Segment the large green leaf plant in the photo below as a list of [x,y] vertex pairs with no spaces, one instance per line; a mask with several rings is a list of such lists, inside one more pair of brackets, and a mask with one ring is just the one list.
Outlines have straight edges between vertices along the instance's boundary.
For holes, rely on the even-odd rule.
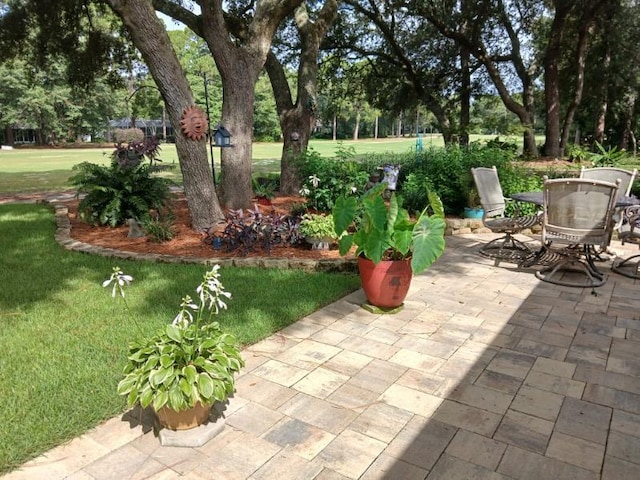
[[397,260],[410,259],[413,275],[421,273],[440,257],[445,248],[444,234],[445,226],[443,204],[434,192],[428,192],[429,205],[415,218],[411,218],[407,210],[402,207],[402,197],[392,192],[389,199],[385,199],[386,184],[382,183],[365,192],[360,198],[353,196],[341,196],[337,199],[332,211],[335,229],[339,234],[344,231],[339,240],[340,253],[345,256],[356,244],[356,255],[370,259],[376,264],[383,260]]
[[[219,265],[214,265],[211,270],[205,273],[202,283],[196,289],[199,301],[195,303],[188,294],[182,300],[180,311],[173,321],[149,338],[131,343],[129,347],[128,360],[123,372],[124,378],[118,383],[117,392],[126,397],[128,406],[139,404],[144,408],[151,406],[157,411],[165,406],[176,411],[189,410],[199,402],[203,405],[210,405],[217,401],[224,402],[234,391],[234,375],[245,365],[240,353],[240,346],[235,337],[222,331],[218,322],[213,322],[211,317],[227,307],[224,299],[232,297],[224,288],[220,280]],[[125,304],[124,286],[133,280],[116,266],[110,278],[104,282],[103,286],[113,285],[113,297],[119,292]]]

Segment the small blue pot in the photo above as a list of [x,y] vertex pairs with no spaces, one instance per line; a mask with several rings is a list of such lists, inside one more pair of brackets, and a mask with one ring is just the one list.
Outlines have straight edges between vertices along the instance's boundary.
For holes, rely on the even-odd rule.
[[482,208],[478,208],[466,207],[465,206],[463,216],[464,218],[473,219],[482,219],[482,218],[484,214],[484,210]]

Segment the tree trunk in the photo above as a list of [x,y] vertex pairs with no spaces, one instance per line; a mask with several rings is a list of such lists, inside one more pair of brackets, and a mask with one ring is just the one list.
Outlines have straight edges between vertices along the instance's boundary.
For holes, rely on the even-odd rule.
[[[636,102],[636,93],[629,93],[625,98],[622,122],[623,129],[618,147],[620,149],[629,150],[629,145],[633,143],[633,127],[634,113]],[[635,150],[635,146],[633,144],[631,149]]]
[[11,125],[7,125],[5,128],[5,141],[7,145],[12,146],[13,146],[15,142],[13,129]]
[[337,115],[335,114],[333,115],[332,128],[332,133],[333,131],[332,137],[333,141],[336,141],[337,139]]
[[[144,59],[164,100],[172,125],[179,126],[183,110],[195,103],[188,83],[162,23],[158,18],[154,9],[148,0],[106,0],[123,22]],[[176,149],[180,160],[186,200],[189,208],[193,228],[200,231],[208,228],[224,216],[219,204],[214,188],[206,151],[206,144],[204,140],[195,141],[184,136],[180,128],[175,128]]]
[[[295,160],[306,150],[311,132],[311,126],[313,121],[312,112],[315,113],[315,109],[310,108],[310,104],[316,104],[315,95],[310,95],[307,89],[298,88],[298,95],[296,103],[293,103],[290,87],[283,66],[271,51],[267,57],[265,68],[269,76],[273,91],[281,129],[283,137],[283,147],[281,157],[280,194],[285,195],[293,195],[298,193],[301,187],[301,182]],[[299,83],[304,81],[299,79],[304,75],[298,70]],[[305,58],[304,51],[301,57]],[[314,85],[316,80],[314,75]]]
[[607,33],[606,31],[604,36],[605,46],[605,53],[602,59],[602,66],[601,70],[604,76],[603,81],[599,83],[598,87],[599,95],[599,103],[596,116],[594,128],[594,140],[601,144],[603,143],[606,123],[606,117],[608,110],[608,95],[609,79],[608,72],[610,71],[611,59],[612,59],[611,44],[607,39]]
[[[461,46],[465,46],[469,51],[486,69],[501,99],[508,110],[516,114],[524,129],[523,136],[523,153],[527,156],[536,157],[538,153],[535,138],[534,127],[535,113],[533,77],[535,79],[535,64],[528,68],[524,64],[520,48],[520,43],[515,27],[510,23],[511,17],[504,9],[499,12],[497,18],[503,25],[508,35],[508,43],[511,48],[510,56],[516,73],[522,84],[521,92],[522,96],[522,103],[520,103],[507,87],[503,78],[503,74],[495,58],[488,52],[487,48],[479,37],[468,36],[452,28],[444,22],[438,10],[428,8],[423,12],[427,20],[431,23],[445,36],[455,41]],[[504,43],[507,45],[507,38]],[[499,2],[503,8],[502,2]]]
[[376,114],[374,121],[374,139],[378,139],[379,120],[379,116],[377,115]]
[[469,146],[469,128],[470,120],[471,98],[471,87],[470,58],[470,54],[468,49],[462,46],[460,55],[461,61],[461,88],[460,111],[459,145],[464,146]]
[[299,108],[288,110],[280,121],[284,136],[283,149],[281,160],[280,194],[285,195],[297,195],[301,187],[301,179],[296,165],[296,161],[306,151],[311,131],[311,118],[308,110],[300,107]]
[[280,190],[283,195],[297,194],[301,186],[301,180],[294,160],[306,151],[318,108],[317,94],[318,56],[321,41],[337,15],[337,0],[326,0],[314,22],[310,20],[306,4],[302,4],[295,10],[294,19],[301,43],[301,48],[297,78],[297,92],[295,104],[293,103],[291,90],[283,67],[272,52],[268,54],[265,67],[271,81],[284,142],[281,160]]
[[563,124],[559,149],[559,156],[563,156],[565,151],[576,111],[581,102],[584,86],[585,59],[586,55],[588,39],[590,35],[592,26],[593,17],[586,17],[581,25],[580,30],[576,55],[576,65],[577,65],[574,96],[567,108],[565,119]]
[[[251,67],[239,63],[227,65],[224,73],[220,71],[223,84],[222,124],[232,135],[231,139],[232,147],[221,149],[221,180],[220,189],[221,201],[226,208],[233,209],[243,209],[250,208],[253,196],[252,185],[252,159],[254,87],[259,70],[255,65]],[[255,77],[248,74],[253,69]]]
[[359,136],[360,116],[360,111],[359,108],[356,112],[355,124],[353,132],[353,141],[358,140]]
[[561,6],[557,6],[549,35],[549,39],[547,44],[544,62],[545,70],[544,76],[545,82],[545,115],[546,119],[545,134],[545,155],[556,158],[560,156],[560,98],[559,81],[558,62],[562,48],[563,30],[570,6],[565,3]]

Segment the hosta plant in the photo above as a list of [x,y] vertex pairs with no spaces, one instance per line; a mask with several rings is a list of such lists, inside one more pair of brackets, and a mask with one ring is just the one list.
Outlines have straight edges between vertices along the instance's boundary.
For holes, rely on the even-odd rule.
[[[118,394],[126,396],[129,407],[138,404],[145,408],[151,405],[156,412],[165,406],[175,411],[187,410],[199,404],[212,405],[215,401],[224,402],[234,391],[234,376],[244,364],[240,354],[240,346],[235,337],[222,331],[218,322],[212,321],[213,317],[226,308],[225,300],[231,297],[220,281],[219,264],[204,274],[202,283],[196,289],[198,297],[195,301],[188,295],[182,299],[179,312],[172,322],[150,337],[129,344],[128,361],[124,369],[124,377],[117,386]],[[106,287],[112,285],[113,297],[119,293],[125,303],[124,287],[133,280],[116,267],[110,278],[102,284]]]
[[301,235],[305,237],[324,239],[328,239],[332,240],[337,238],[334,228],[333,216],[330,214],[326,215],[322,214],[306,213],[302,217],[299,229]]

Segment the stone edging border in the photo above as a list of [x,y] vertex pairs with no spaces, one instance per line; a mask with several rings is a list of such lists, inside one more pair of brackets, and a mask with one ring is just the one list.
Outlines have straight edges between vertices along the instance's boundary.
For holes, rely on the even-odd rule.
[[[324,259],[320,260],[308,259],[294,259],[270,257],[248,258],[182,257],[184,256],[160,254],[143,254],[96,246],[75,240],[71,236],[71,223],[69,217],[68,207],[60,203],[52,204],[55,214],[56,228],[55,239],[64,249],[102,256],[132,260],[142,260],[163,263],[189,263],[209,265],[218,264],[222,266],[265,268],[293,268],[308,271],[357,273],[357,264],[356,259]],[[476,233],[492,233],[489,229],[484,227],[481,220],[471,219],[446,219],[447,224],[445,235],[458,235]]]
[[184,264],[188,263],[208,265],[218,264],[223,267],[231,266],[238,267],[270,268],[289,269],[293,268],[308,271],[353,273],[357,273],[357,266],[356,259],[324,259],[320,260],[308,259],[294,259],[270,257],[248,258],[185,257],[176,255],[156,254],[151,253],[145,254],[120,250],[88,244],[71,238],[71,225],[68,208],[65,204],[53,204],[56,226],[55,239],[64,249],[85,253],[129,260],[141,260],[162,263],[173,263]]

